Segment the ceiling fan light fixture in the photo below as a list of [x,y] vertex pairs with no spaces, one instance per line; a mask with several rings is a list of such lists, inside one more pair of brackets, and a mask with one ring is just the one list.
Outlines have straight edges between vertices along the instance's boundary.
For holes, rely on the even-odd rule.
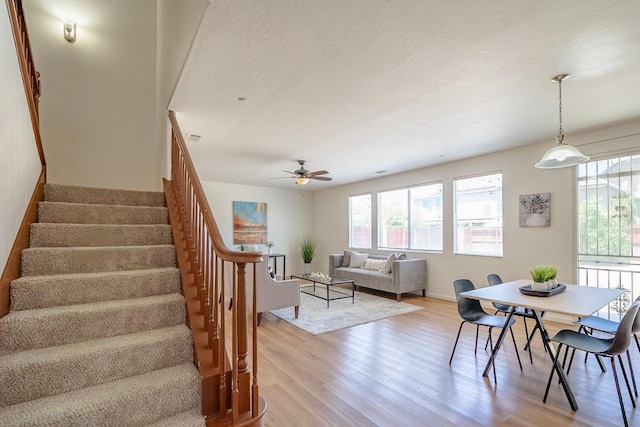
[[556,137],[557,145],[546,152],[540,160],[534,166],[539,169],[553,169],[574,166],[589,161],[590,157],[583,154],[578,148],[564,143],[564,135],[562,127],[562,82],[568,78],[570,74],[561,74],[554,77],[551,81],[559,83],[559,126],[558,133]]
[[299,177],[294,181],[299,185],[304,185],[308,183],[309,181],[309,179],[304,177]]

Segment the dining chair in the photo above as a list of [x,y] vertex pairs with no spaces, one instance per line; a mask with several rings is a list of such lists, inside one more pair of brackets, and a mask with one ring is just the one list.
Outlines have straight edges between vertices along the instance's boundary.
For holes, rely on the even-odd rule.
[[[514,316],[518,316],[523,319],[525,334],[527,341],[524,350],[529,352],[530,363],[533,364],[530,342],[538,328],[537,321],[530,335],[528,331],[527,319],[533,319],[535,323],[535,315],[530,309],[519,307],[517,307]],[[494,314],[502,313],[506,316],[510,311],[512,306],[500,303],[494,302],[492,303],[496,310]],[[487,279],[489,286],[493,286],[504,283],[500,276],[492,273],[487,275]],[[543,316],[545,312],[541,312],[541,316]]]
[[[481,326],[488,327],[488,337],[492,353],[494,350],[491,335],[493,328],[503,328],[508,327],[511,334],[520,368],[522,371],[522,366],[513,332],[511,327],[515,322],[514,317],[507,323],[507,318],[503,316],[489,314],[484,311],[479,301],[461,296],[460,293],[476,289],[471,281],[467,279],[456,279],[454,283],[458,313],[462,319],[457,335],[451,355],[449,363],[451,365],[454,356],[461,331],[464,324],[468,323],[476,325],[476,334],[474,355],[477,355],[477,348],[479,328]],[[493,365],[494,373],[494,380],[496,380],[495,364]]]
[[554,358],[553,363],[543,400],[546,403],[553,376],[556,369],[561,369],[558,361],[563,346],[570,348],[584,351],[601,357],[610,359],[617,392],[625,427],[628,425],[625,409],[617,373],[615,361],[616,355],[621,368],[633,406],[636,406],[628,380],[621,354],[627,351],[631,342],[631,331],[640,307],[640,302],[636,301],[631,306],[620,322],[613,338],[600,338],[585,334],[574,330],[564,329],[559,332],[550,340],[559,344]]
[[[584,318],[579,319],[576,323],[580,326],[579,331],[591,335],[596,331],[612,335],[614,336],[619,326],[619,322],[614,321],[596,316],[589,316]],[[638,339],[638,333],[640,333],[640,313],[635,319],[633,323],[631,332],[633,336],[639,352],[640,352],[640,343]],[[630,370],[630,374],[634,389],[635,396],[638,397],[638,391],[629,350],[626,352]],[[600,358],[596,357],[602,371],[605,372],[606,370]],[[573,352],[569,365],[568,370],[570,370],[573,359]],[[585,362],[586,363],[589,353],[585,353]],[[640,302],[640,296],[638,296],[634,302]]]

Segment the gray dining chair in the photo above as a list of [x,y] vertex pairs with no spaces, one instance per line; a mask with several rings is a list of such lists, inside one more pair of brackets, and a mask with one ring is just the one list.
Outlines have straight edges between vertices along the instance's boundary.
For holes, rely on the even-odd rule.
[[[460,295],[463,292],[474,290],[476,288],[471,281],[467,279],[456,279],[454,283],[458,313],[462,319],[459,328],[450,359],[449,364],[451,365],[463,325],[467,323],[476,325],[476,334],[474,355],[477,355],[477,348],[479,328],[481,326],[488,327],[488,337],[492,353],[494,348],[491,336],[493,328],[503,328],[508,327],[511,334],[520,368],[522,371],[522,366],[513,332],[511,326],[516,322],[513,317],[507,325],[507,318],[503,316],[489,314],[484,311],[479,301],[474,299],[470,299]],[[496,380],[495,363],[493,364],[494,380]]]
[[[527,319],[533,319],[535,323],[535,316],[531,309],[517,307],[513,315],[523,319],[524,329],[525,329],[526,343],[524,350],[529,352],[530,363],[533,363],[531,348],[530,343],[538,327],[536,322],[534,328],[530,335],[528,330]],[[487,275],[487,279],[489,286],[493,286],[504,283],[500,276],[497,274],[492,273]],[[493,302],[492,304],[496,308],[496,312],[494,314],[502,313],[506,315],[510,312],[511,306],[505,304]],[[544,312],[541,312],[541,316],[544,316]]]
[[628,390],[634,409],[636,406],[629,383],[621,354],[627,351],[631,342],[631,331],[640,307],[640,302],[636,301],[631,306],[620,322],[613,338],[600,338],[585,334],[577,331],[564,329],[559,332],[550,340],[559,344],[558,346],[549,377],[543,400],[546,403],[551,383],[556,367],[560,368],[558,361],[563,346],[570,348],[584,351],[601,357],[610,359],[617,392],[625,427],[627,427],[628,423],[616,368],[615,360],[617,355],[619,364],[626,382]]
[[[614,336],[619,326],[619,322],[614,321],[596,316],[589,316],[584,318],[579,319],[576,323],[580,326],[579,331],[591,335],[596,331],[612,335]],[[640,315],[638,315],[633,323],[631,332],[633,336],[639,352],[640,352],[640,343],[638,339],[638,333],[640,333]],[[630,375],[632,380],[635,396],[638,397],[638,391],[629,349],[626,353],[630,370]],[[600,358],[596,356],[598,362],[602,371],[605,372],[606,370]],[[570,370],[573,359],[573,352],[569,365],[568,370]],[[585,353],[585,362],[586,363],[589,353]],[[638,296],[634,302],[640,302],[640,296]]]

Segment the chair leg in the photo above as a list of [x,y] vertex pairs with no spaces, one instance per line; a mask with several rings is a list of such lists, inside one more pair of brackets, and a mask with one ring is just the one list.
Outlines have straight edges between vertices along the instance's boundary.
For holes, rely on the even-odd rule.
[[640,352],[640,343],[638,339],[637,334],[634,334],[634,338],[639,352]]
[[615,358],[611,356],[611,364],[617,391],[620,406],[624,422],[625,427],[628,427],[628,423],[624,406],[622,395],[620,390],[617,372],[615,365]]
[[[488,336],[491,350],[492,353],[494,350],[494,346],[492,342],[492,327],[489,327],[488,333],[489,337]],[[495,364],[495,359],[494,362],[492,365],[493,369],[494,381],[497,385],[497,378]]]
[[630,398],[631,401],[634,408],[636,407],[635,399],[634,399],[627,374],[623,362],[621,355],[618,355],[618,359],[625,381]]
[[558,346],[555,357],[552,357],[552,362],[553,362],[551,370],[545,391],[543,398],[543,403],[546,403],[550,387],[556,367],[559,367],[558,362],[563,344],[560,343]]
[[631,359],[630,352],[628,349],[626,353],[629,365],[630,374],[632,381],[634,392],[636,399],[638,396],[638,391],[634,373]]
[[257,314],[257,325],[259,328],[262,318],[262,314],[264,313],[260,312],[258,313]]
[[462,327],[465,322],[463,322],[465,321],[461,322],[457,335],[454,345],[451,355],[449,363],[450,366],[455,353],[455,352],[459,338],[461,331]]
[[513,331],[510,325],[509,328],[512,338],[514,346],[521,372],[522,371],[523,371],[522,365],[518,350],[517,345]]
[[529,340],[529,336],[528,327],[526,319],[526,317],[522,317],[524,325],[525,333],[526,339],[527,337],[527,342],[524,348],[524,350],[529,352],[529,357],[531,365],[533,362],[532,358],[532,354]]
[[476,325],[476,331],[475,344],[474,355],[477,355],[477,347],[478,339],[479,329],[479,325]]

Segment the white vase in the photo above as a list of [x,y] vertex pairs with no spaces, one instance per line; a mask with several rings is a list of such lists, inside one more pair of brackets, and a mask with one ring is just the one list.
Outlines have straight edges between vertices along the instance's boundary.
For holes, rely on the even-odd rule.
[[534,291],[545,291],[549,290],[549,286],[548,282],[533,282],[531,285],[531,290]]
[[304,263],[304,274],[311,274],[311,263]]
[[526,218],[526,225],[529,227],[542,227],[546,225],[546,221],[544,216],[540,214],[535,213]]

